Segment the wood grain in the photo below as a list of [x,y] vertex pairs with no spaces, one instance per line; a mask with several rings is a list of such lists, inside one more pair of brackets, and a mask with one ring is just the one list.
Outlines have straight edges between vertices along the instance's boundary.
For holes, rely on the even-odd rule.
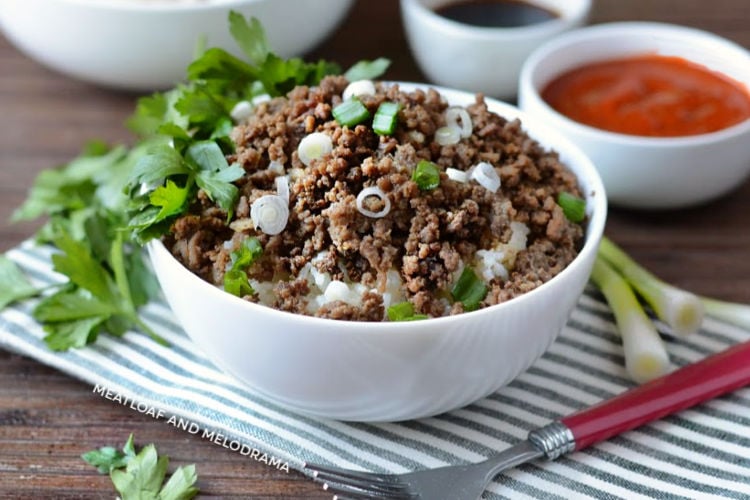
[[[264,499],[329,498],[318,486],[296,472],[284,473],[106,400],[92,393],[91,387],[25,357],[0,351],[0,498],[20,499],[33,498],[114,498],[112,483],[78,458],[82,452],[108,444],[121,445],[132,432],[140,445],[155,442],[160,452],[170,455],[174,466],[196,462],[200,478],[199,485],[204,496]],[[132,139],[121,124],[133,107],[136,95],[101,89],[63,77],[29,60],[0,36],[0,252],[30,236],[38,223],[11,224],[6,220],[23,199],[37,172],[73,158],[88,139],[98,138],[115,143],[127,143]],[[660,213],[612,210],[606,233],[666,280],[695,291],[725,299],[750,303],[750,183],[719,201],[696,209]],[[371,1],[358,0],[342,28],[310,56],[338,60],[344,67],[362,58],[389,57],[394,62],[388,78],[419,81],[424,79],[406,47],[396,0]],[[711,30],[750,48],[750,10],[746,0],[596,0],[591,21],[645,20],[677,23]]]

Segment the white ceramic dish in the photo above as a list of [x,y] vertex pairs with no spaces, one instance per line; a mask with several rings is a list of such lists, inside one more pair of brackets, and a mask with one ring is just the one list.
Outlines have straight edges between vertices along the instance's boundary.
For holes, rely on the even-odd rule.
[[605,131],[576,122],[557,112],[541,98],[540,92],[552,79],[568,70],[591,62],[648,53],[682,57],[728,76],[750,87],[750,52],[734,43],[705,31],[665,24],[630,22],[593,26],[563,35],[539,48],[527,60],[520,78],[519,107],[555,128],[586,152],[601,174],[611,203],[620,206],[649,209],[679,208],[702,203],[720,196],[741,184],[750,172],[750,120],[713,133],[673,138],[640,137]]
[[[338,321],[297,315],[243,301],[198,278],[179,263],[159,241],[148,245],[151,261],[171,309],[192,339],[220,366],[259,393],[293,410],[326,418],[361,421],[393,421],[424,417],[464,406],[497,390],[523,372],[545,351],[563,327],[587,281],[604,228],[607,206],[603,185],[593,165],[576,146],[538,120],[526,116],[510,105],[488,99],[489,109],[507,117],[521,117],[525,129],[546,147],[555,149],[578,178],[587,199],[588,226],[585,244],[577,258],[561,273],[541,287],[506,303],[462,315],[420,321],[371,323]],[[437,88],[453,104],[465,105],[474,102],[473,94]],[[416,87],[411,84],[400,84],[406,91]]]
[[273,51],[283,57],[301,54],[313,48],[339,24],[348,11],[353,0],[205,0],[201,1],[173,0],[0,0],[0,26],[10,41],[26,54],[47,66],[75,78],[110,87],[145,91],[170,87],[185,78],[185,69],[192,59],[199,37],[206,36],[207,46],[222,47],[239,56],[239,51],[229,32],[228,13],[232,10],[261,19]]
[[586,23],[591,6],[591,0],[529,0],[533,3],[561,14],[558,19],[534,25],[510,28],[485,28],[459,23],[436,14],[434,9],[456,0],[401,0],[401,10],[407,37],[411,50],[421,69],[429,79],[437,84],[502,98],[511,98],[516,96],[518,88],[518,78],[524,60],[540,44],[562,33]]

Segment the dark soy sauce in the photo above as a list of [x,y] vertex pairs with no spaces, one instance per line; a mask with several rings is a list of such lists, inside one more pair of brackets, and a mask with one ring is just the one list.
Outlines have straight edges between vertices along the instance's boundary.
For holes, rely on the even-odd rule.
[[546,22],[558,18],[560,14],[526,2],[522,0],[460,0],[440,7],[435,10],[437,14],[457,22],[483,27],[499,27],[506,28],[526,26]]

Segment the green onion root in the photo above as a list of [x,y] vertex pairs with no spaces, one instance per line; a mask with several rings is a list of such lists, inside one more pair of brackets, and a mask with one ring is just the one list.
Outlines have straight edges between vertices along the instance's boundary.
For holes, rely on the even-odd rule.
[[645,313],[628,283],[600,256],[595,263],[591,278],[600,289],[608,302],[614,314],[617,326],[622,339],[625,361],[625,368],[632,379],[640,384],[661,376],[669,372],[671,367],[667,352],[662,340],[653,324]]
[[610,240],[605,237],[600,244],[599,255],[618,271],[651,307],[659,318],[669,326],[674,334],[685,336],[698,330],[702,324],[704,313],[704,305],[698,296],[664,282],[642,267]]

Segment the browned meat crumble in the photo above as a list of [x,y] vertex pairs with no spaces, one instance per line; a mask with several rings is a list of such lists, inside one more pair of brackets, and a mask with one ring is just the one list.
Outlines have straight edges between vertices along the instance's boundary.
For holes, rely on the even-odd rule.
[[[524,224],[528,231],[525,250],[518,251],[507,279],[492,277],[482,307],[500,303],[540,286],[565,268],[576,256],[583,239],[583,227],[568,221],[555,201],[561,190],[581,196],[575,176],[561,164],[556,153],[547,151],[524,133],[518,120],[510,121],[488,111],[481,95],[467,109],[473,122],[473,134],[455,145],[441,146],[432,140],[436,130],[445,125],[446,102],[435,90],[403,92],[396,86],[377,85],[377,95],[359,98],[373,115],[382,101],[399,102],[398,126],[393,136],[379,136],[366,124],[343,128],[332,118],[332,108],[343,101],[341,95],[348,82],[342,77],[327,77],[315,88],[299,87],[286,96],[259,105],[252,117],[232,132],[237,152],[228,159],[241,165],[247,174],[237,182],[241,195],[229,225],[226,214],[201,193],[187,214],[176,221],[166,242],[174,255],[190,270],[206,280],[220,286],[232,252],[246,237],[257,236],[264,249],[261,259],[246,270],[252,280],[275,283],[271,306],[287,311],[345,320],[382,321],[385,315],[384,296],[388,282],[388,270],[397,270],[401,278],[400,295],[413,304],[416,312],[436,316],[464,312],[460,301],[451,305],[448,292],[462,267],[476,262],[476,251],[508,243],[513,233],[512,222]],[[286,229],[273,237],[253,228],[249,206],[262,195],[275,194],[274,172],[268,168],[271,161],[282,163],[290,177],[290,214]],[[363,283],[368,289],[357,305],[338,300],[310,308],[311,285],[304,275],[310,264],[334,280]],[[463,183],[449,179],[444,170],[449,167],[466,171],[481,160],[493,164],[501,180],[501,187],[495,194],[474,181]],[[388,195],[392,207],[384,218],[365,217],[356,207],[356,195],[366,186],[377,186]],[[312,132],[324,132],[332,138],[333,152],[305,167],[297,155],[299,141]],[[430,160],[442,168],[439,188],[422,192],[410,175],[420,159]],[[382,202],[375,201],[368,209],[378,211]],[[244,298],[260,302],[259,293]]]

